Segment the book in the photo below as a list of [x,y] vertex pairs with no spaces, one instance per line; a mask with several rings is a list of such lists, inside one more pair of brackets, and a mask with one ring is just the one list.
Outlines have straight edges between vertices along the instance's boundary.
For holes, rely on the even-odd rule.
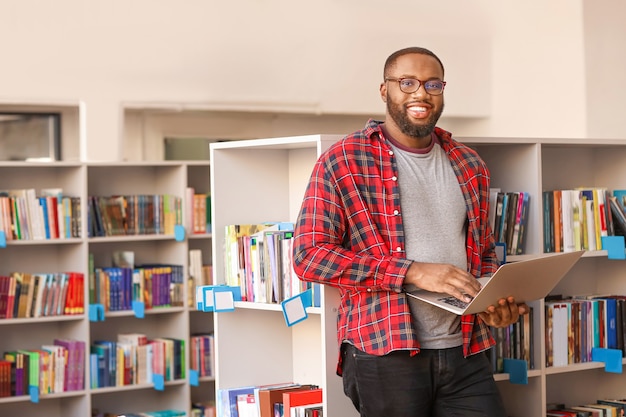
[[292,408],[308,405],[321,404],[323,401],[323,390],[320,388],[315,388],[311,389],[301,390],[283,393],[283,410],[284,416],[290,417]]
[[244,386],[246,387],[227,388],[219,389],[217,393],[216,404],[217,415],[221,417],[239,417],[237,406],[237,398],[239,395],[250,394],[254,394],[254,386]]
[[259,417],[257,408],[256,399],[254,393],[248,393],[246,394],[241,394],[237,395],[237,412],[239,417]]
[[288,384],[283,386],[263,388],[258,390],[259,403],[260,417],[274,417],[274,404],[283,402],[283,394],[286,393],[302,390],[307,390],[317,388],[317,386],[313,385]]

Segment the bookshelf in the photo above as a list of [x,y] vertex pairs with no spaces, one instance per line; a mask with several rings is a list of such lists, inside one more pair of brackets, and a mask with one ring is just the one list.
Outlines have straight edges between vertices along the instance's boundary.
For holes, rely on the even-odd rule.
[[[111,267],[113,253],[117,251],[130,251],[134,253],[135,265],[150,263],[182,265],[183,277],[187,277],[189,250],[193,248],[204,252],[204,261],[211,262],[211,233],[181,235],[172,233],[105,236],[89,236],[89,217],[87,206],[89,196],[130,195],[158,195],[171,194],[184,199],[186,187],[193,187],[199,193],[210,193],[210,165],[208,161],[185,162],[100,163],[54,162],[50,163],[0,162],[0,190],[35,188],[38,192],[43,188],[61,188],[64,194],[78,197],[81,203],[80,226],[82,232],[79,237],[62,239],[32,240],[7,240],[5,247],[0,248],[2,267],[0,274],[7,275],[14,271],[32,273],[73,271],[82,272],[85,278],[84,299],[89,300],[89,289],[87,284],[91,256],[95,267]],[[200,314],[187,304],[188,286],[185,278],[181,286],[183,296],[181,305],[145,309],[143,316],[132,310],[106,312],[103,320],[93,321],[86,300],[83,313],[69,316],[0,319],[0,351],[40,348],[44,344],[51,344],[55,338],[77,339],[85,342],[88,354],[90,344],[97,340],[116,340],[119,333],[143,333],[150,339],[161,337],[189,340],[191,333],[213,331],[211,314]],[[153,383],[91,388],[89,382],[89,354],[84,360],[85,384],[81,390],[0,398],[0,415],[46,415],[54,417],[91,415],[92,410],[119,413],[164,410],[168,409],[181,410],[189,415],[192,401],[205,402],[214,399],[213,377],[203,377],[193,388],[189,376],[189,364],[185,365],[185,377],[163,381],[163,386]],[[189,345],[185,342],[185,358],[189,358]]]
[[[321,308],[309,308],[309,319],[290,327],[286,326],[280,306],[236,301],[234,312],[214,313],[217,358],[215,390],[290,381],[319,384],[324,390],[324,413],[330,415],[357,416],[352,406],[344,395],[340,379],[335,373],[337,350],[335,327],[339,293],[331,288],[323,288]],[[318,155],[340,136],[331,135],[312,135],[211,144],[211,172],[213,203],[213,269],[215,283],[224,282],[224,226],[231,224],[259,223],[269,221],[295,221],[310,171]],[[541,191],[589,186],[613,189],[626,188],[626,140],[584,140],[521,138],[467,138],[460,139],[477,150],[490,168],[493,186],[506,191],[526,191],[531,194],[529,223],[524,254],[507,256],[509,262],[543,254],[543,228]],[[559,402],[567,404],[590,403],[603,397],[625,397],[626,376],[606,372],[602,362],[591,362],[560,367],[545,367],[546,350],[544,300],[530,302],[534,310],[532,349],[536,366],[527,372],[528,384],[515,384],[508,373],[495,374],[509,416],[543,415],[547,404]],[[621,262],[608,258],[606,250],[587,252],[554,290],[553,294],[607,293],[626,294],[626,273]]]
[[[343,395],[341,380],[334,372],[337,355],[334,308],[338,303],[338,294],[333,288],[323,288],[321,307],[309,307],[307,319],[290,327],[286,326],[280,305],[243,302],[236,302],[234,312],[214,313],[216,356],[216,390],[244,386],[291,382],[316,384],[325,390],[324,405],[331,415],[354,416],[351,403]],[[214,282],[224,284],[224,248],[225,226],[232,224],[261,223],[269,221],[288,221],[295,222],[312,166],[321,152],[341,137],[334,135],[309,135],[283,138],[216,143],[211,145],[211,171],[213,206],[213,260]]]
[[[187,186],[199,192],[211,192],[213,220],[211,233],[188,234],[181,240],[170,234],[98,237],[89,237],[87,210],[81,212],[80,223],[83,233],[74,239],[10,241],[0,251],[3,275],[13,271],[41,272],[79,271],[87,275],[91,253],[97,266],[109,265],[113,251],[124,250],[134,251],[137,263],[154,262],[181,264],[187,271],[189,249],[201,250],[205,263],[212,263],[215,283],[223,282],[224,256],[224,226],[229,224],[295,220],[310,171],[319,154],[341,136],[326,134],[216,143],[211,146],[211,162],[135,162],[131,163],[35,162],[0,162],[0,189],[61,188],[65,194],[77,196],[85,208],[90,195],[149,194],[174,194],[182,197]],[[128,311],[107,313],[104,322],[91,322],[87,313],[69,316],[0,319],[0,351],[35,348],[58,337],[81,339],[89,343],[99,339],[113,339],[120,332],[142,332],[151,337],[166,336],[188,340],[192,334],[215,332],[216,374],[200,378],[197,385],[186,378],[165,382],[162,391],[149,384],[81,390],[42,395],[36,403],[30,396],[0,398],[0,415],[85,416],[94,408],[108,411],[129,412],[170,408],[188,411],[191,403],[212,400],[219,389],[293,381],[316,384],[323,388],[326,415],[357,416],[343,392],[341,380],[335,373],[337,350],[335,331],[338,291],[323,287],[321,307],[308,308],[309,319],[288,328],[279,305],[237,302],[233,312],[203,313],[188,305],[147,310],[143,319]],[[541,254],[543,249],[541,190],[587,186],[626,188],[626,140],[582,140],[514,138],[462,138],[464,142],[477,149],[490,168],[493,186],[508,191],[524,190],[531,193],[529,226],[525,254],[508,257],[511,261]],[[558,367],[545,367],[544,301],[534,301],[534,369],[528,371],[528,384],[512,384],[508,374],[495,374],[510,416],[541,415],[547,404],[589,402],[606,396],[626,397],[623,387],[626,379],[622,374],[607,373],[602,362],[591,362]],[[588,252],[553,292],[566,294],[595,293],[626,294],[623,262],[609,259],[606,250]],[[68,115],[70,142],[78,142],[78,131],[79,107],[67,102],[51,107]],[[50,110],[44,106],[23,107]]]

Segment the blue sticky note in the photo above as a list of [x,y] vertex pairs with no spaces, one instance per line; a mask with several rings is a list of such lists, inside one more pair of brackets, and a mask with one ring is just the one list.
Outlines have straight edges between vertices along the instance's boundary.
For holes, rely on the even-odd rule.
[[312,299],[311,290],[308,290],[304,292],[285,300],[281,304],[283,314],[286,324],[290,327],[308,318],[308,314],[306,308],[311,306]]
[[601,238],[602,248],[607,250],[607,255],[608,259],[615,260],[622,260],[626,259],[625,242],[624,236],[605,236]]
[[34,403],[38,403],[39,401],[39,387],[37,386],[29,386],[29,389],[30,401]]
[[613,373],[622,373],[622,351],[617,349],[599,348],[594,347],[592,350],[592,361],[605,362],[605,371]]
[[97,304],[89,304],[88,311],[89,319],[91,322],[104,321],[105,319],[104,308],[105,307],[101,304],[95,303]]
[[133,301],[132,304],[132,308],[136,318],[144,318],[145,314],[145,303],[140,301]]
[[184,226],[180,225],[175,225],[174,232],[174,236],[176,241],[184,241],[185,239],[186,232]]
[[165,390],[164,389],[164,376],[159,374],[153,374],[153,379],[154,389],[161,391]]
[[196,370],[191,370],[190,368],[189,373],[189,382],[191,386],[198,386],[199,384],[199,372]]
[[6,235],[4,231],[0,231],[0,248],[5,248],[7,244],[7,242]]
[[527,362],[524,360],[504,358],[504,372],[509,374],[509,382],[516,384],[528,384]]

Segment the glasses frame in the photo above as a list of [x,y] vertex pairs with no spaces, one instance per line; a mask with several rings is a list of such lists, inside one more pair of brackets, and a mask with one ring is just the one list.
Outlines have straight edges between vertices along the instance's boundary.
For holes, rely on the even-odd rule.
[[[394,81],[398,82],[399,90],[406,94],[410,94],[414,93],[418,91],[420,87],[424,86],[424,89],[427,94],[437,96],[442,95],[445,89],[447,82],[442,80],[436,79],[437,81],[441,81],[443,85],[440,93],[436,94],[429,92],[426,88],[424,83],[431,81],[436,81],[434,80],[420,80],[414,77],[403,77],[399,78],[389,77],[385,77],[385,82],[390,81]],[[402,80],[414,80],[418,82],[417,87],[414,91],[405,91],[402,87]]]

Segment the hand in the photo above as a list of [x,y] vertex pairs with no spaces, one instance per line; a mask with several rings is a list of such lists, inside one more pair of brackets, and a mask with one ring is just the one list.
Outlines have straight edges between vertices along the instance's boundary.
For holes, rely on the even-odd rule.
[[514,297],[509,297],[506,299],[500,299],[497,305],[493,306],[489,306],[487,310],[478,314],[487,325],[501,328],[506,327],[518,321],[520,315],[528,314],[530,308],[524,303],[516,304]]
[[448,294],[464,302],[468,302],[481,290],[481,285],[474,276],[463,270],[453,265],[449,264],[427,263],[413,262],[407,272],[404,283],[429,291]]

